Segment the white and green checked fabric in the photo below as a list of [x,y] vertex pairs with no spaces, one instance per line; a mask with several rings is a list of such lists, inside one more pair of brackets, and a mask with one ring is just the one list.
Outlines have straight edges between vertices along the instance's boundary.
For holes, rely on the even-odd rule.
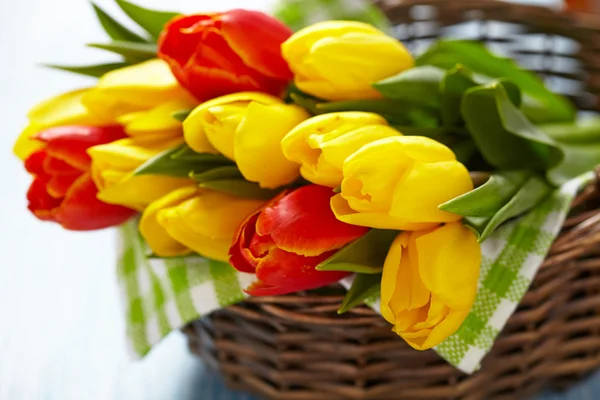
[[[144,355],[168,333],[181,328],[188,323],[219,309],[242,301],[246,295],[241,290],[253,281],[253,275],[238,272],[227,264],[195,258],[152,259],[145,256],[150,252],[138,233],[136,223],[131,222],[120,228],[121,251],[118,266],[118,274],[126,310],[127,331],[131,347],[137,355]],[[477,369],[482,358],[491,348],[495,339],[513,313],[529,286],[565,219],[571,202],[579,189],[594,177],[591,173],[569,182],[558,189],[546,200],[522,218],[504,225],[493,234],[482,245],[483,258],[479,289],[473,309],[459,330],[435,349],[448,362],[465,372],[471,373]],[[378,300],[369,304],[378,310]]]

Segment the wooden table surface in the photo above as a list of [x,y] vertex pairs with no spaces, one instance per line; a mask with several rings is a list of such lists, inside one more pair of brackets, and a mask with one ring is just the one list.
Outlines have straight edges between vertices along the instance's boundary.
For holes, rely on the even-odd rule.
[[[104,41],[101,30],[95,22],[88,2],[80,0],[0,0],[0,111],[2,132],[0,136],[0,191],[2,198],[0,209],[0,254],[3,258],[0,274],[0,400],[7,400],[172,400],[200,399],[205,400],[249,400],[251,396],[234,394],[224,389],[219,378],[205,370],[202,364],[188,353],[183,337],[177,332],[172,334],[141,361],[133,360],[126,350],[122,309],[119,302],[115,271],[114,232],[70,233],[50,224],[44,224],[34,219],[25,209],[25,195],[29,180],[19,161],[9,154],[13,140],[26,123],[25,113],[35,103],[54,94],[89,85],[93,81],[36,67],[40,63],[83,64],[106,59],[102,52],[84,48],[82,43]],[[263,8],[272,2],[268,0],[222,0],[215,2],[184,0],[140,1],[148,5],[190,12],[205,6],[224,9],[240,6]],[[600,399],[600,377],[562,397],[548,394],[547,399]],[[110,0],[97,2],[109,10],[117,9]]]

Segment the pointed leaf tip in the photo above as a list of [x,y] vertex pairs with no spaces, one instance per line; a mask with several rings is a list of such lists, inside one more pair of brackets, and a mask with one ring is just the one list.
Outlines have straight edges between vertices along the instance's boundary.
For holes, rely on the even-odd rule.
[[92,65],[74,66],[66,66],[50,64],[41,64],[45,67],[64,71],[78,74],[98,78],[111,71],[131,65],[125,62],[116,62],[114,63],[96,64]]
[[114,40],[134,42],[143,43],[148,41],[130,30],[112,17],[96,4],[92,1],[92,6],[100,23],[110,38]]
[[167,11],[160,11],[148,9],[137,5],[131,2],[124,0],[116,0],[116,2],[121,9],[134,21],[151,35],[155,39],[157,39],[162,31],[166,23],[175,17],[179,15],[179,13]]

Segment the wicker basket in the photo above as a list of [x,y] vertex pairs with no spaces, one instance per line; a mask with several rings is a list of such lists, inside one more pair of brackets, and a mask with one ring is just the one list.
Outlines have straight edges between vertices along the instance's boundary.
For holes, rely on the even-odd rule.
[[[343,296],[339,291],[303,293],[273,298],[255,298],[215,313],[208,318],[193,323],[185,329],[191,349],[224,375],[230,386],[275,400],[396,399],[480,399],[524,397],[549,386],[564,387],[600,367],[600,190],[597,184],[588,187],[573,203],[571,214],[519,309],[511,319],[477,373],[467,376],[445,362],[434,351],[417,352],[390,331],[389,325],[373,311],[363,306],[341,317],[335,314]],[[600,17],[557,13],[546,9],[487,0],[391,1],[377,2],[396,26],[397,37],[416,50],[441,36],[471,37],[488,42],[493,48],[519,60],[527,67],[539,73],[554,90],[569,95],[581,110],[600,110]]]

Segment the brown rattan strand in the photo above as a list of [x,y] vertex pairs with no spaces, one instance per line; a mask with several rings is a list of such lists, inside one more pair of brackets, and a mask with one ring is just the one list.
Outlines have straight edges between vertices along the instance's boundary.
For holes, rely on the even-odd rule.
[[[420,352],[412,349],[390,331],[390,326],[370,308],[362,307],[342,316],[335,314],[344,293],[338,288],[278,297],[252,298],[241,304],[224,309],[185,328],[191,350],[204,358],[211,367],[220,370],[230,386],[274,400],[397,399],[512,399],[525,397],[547,387],[564,387],[600,367],[600,190],[597,183],[588,187],[573,203],[571,213],[528,292],[477,373],[467,376],[445,362],[432,351]],[[454,36],[481,40],[540,74],[553,90],[569,95],[580,109],[600,111],[600,16],[561,14],[546,9],[487,0],[377,1],[394,24],[396,35],[417,53],[439,36]]]

